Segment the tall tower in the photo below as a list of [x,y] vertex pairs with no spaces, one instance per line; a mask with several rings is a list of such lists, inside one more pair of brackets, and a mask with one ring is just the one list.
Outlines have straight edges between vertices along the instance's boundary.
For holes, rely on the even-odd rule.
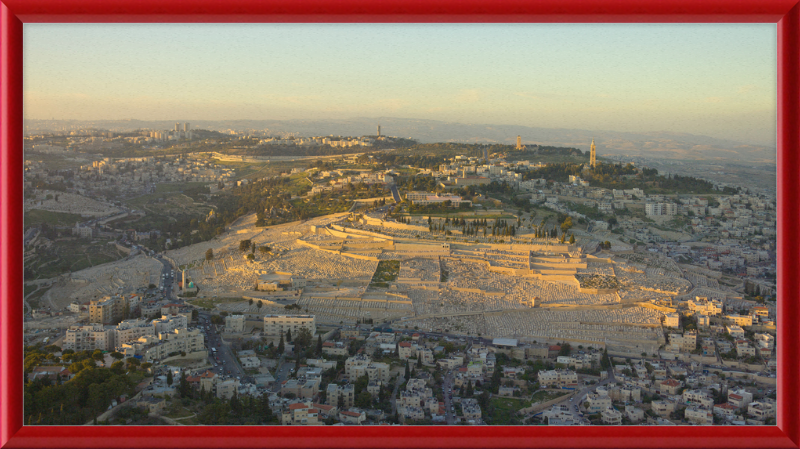
[[189,132],[190,130],[190,123],[186,122],[183,127],[184,132]]
[[592,138],[592,142],[590,148],[590,166],[595,168],[596,164],[596,149],[594,141]]
[[521,136],[519,135],[518,134],[516,144],[516,148],[517,150],[521,149]]
[[379,124],[377,127],[377,137],[380,137],[381,133],[381,127]]

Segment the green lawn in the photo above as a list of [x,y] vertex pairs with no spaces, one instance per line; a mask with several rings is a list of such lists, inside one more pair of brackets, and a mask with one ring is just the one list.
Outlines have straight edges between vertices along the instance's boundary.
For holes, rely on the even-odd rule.
[[495,397],[490,400],[490,413],[486,414],[486,420],[493,425],[508,425],[519,424],[521,418],[516,413],[521,409],[526,408],[531,406],[531,402],[526,400],[501,397]]
[[385,261],[380,261],[372,278],[371,285],[375,287],[379,287],[388,288],[389,284],[388,283],[396,280],[399,275],[400,263],[398,260],[383,260]]
[[35,285],[25,285],[24,288],[24,296],[26,296],[31,293],[37,290],[39,286]]
[[33,308],[39,308],[39,301],[44,294],[50,289],[48,288],[42,288],[37,291],[30,296],[27,300],[29,305]]
[[54,212],[34,209],[24,213],[24,226],[30,226],[37,225],[41,223],[47,223],[48,225],[67,226],[74,226],[76,222],[83,221],[82,217],[78,214]]
[[240,297],[236,298],[201,298],[189,301],[188,302],[199,307],[208,308],[213,309],[217,304],[232,303],[240,302],[245,301],[243,298]]
[[29,271],[26,280],[54,277],[64,273],[78,271],[90,267],[118,260],[124,256],[112,245],[108,245],[106,241],[93,242],[85,239],[76,239],[72,240],[63,240],[55,241],[52,247],[47,249],[40,249],[36,257],[30,260],[25,267]]
[[172,192],[179,192],[195,187],[201,187],[210,183],[208,182],[184,182],[182,183],[159,183],[156,185],[155,194],[160,194]]
[[531,401],[534,403],[541,402],[547,402],[570,393],[567,392],[539,390],[532,397]]

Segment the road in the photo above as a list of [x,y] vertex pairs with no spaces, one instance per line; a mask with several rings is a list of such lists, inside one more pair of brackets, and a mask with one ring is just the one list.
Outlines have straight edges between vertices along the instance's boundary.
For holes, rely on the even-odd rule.
[[455,413],[451,410],[452,404],[452,392],[454,381],[452,370],[450,370],[445,377],[443,384],[444,400],[445,413],[445,417],[447,425],[452,425],[455,420]]
[[209,354],[209,359],[213,365],[216,361],[213,355],[212,348],[216,348],[218,363],[212,370],[218,374],[225,374],[242,378],[245,374],[236,359],[229,345],[223,344],[221,337],[217,329],[218,326],[210,323],[210,314],[203,312],[199,312],[198,316],[199,324],[204,330],[208,327],[211,329],[206,330],[206,344]]
[[580,417],[579,405],[583,403],[584,399],[590,391],[598,386],[601,386],[609,383],[616,382],[612,367],[607,368],[608,373],[608,377],[597,384],[585,387],[576,394],[571,397],[579,399],[570,401],[570,410],[573,414],[575,420],[581,422],[588,423],[588,419]]
[[158,288],[164,288],[164,297],[167,299],[172,300],[176,285],[177,271],[175,276],[171,276],[173,269],[170,263],[166,260],[162,258],[155,259],[159,261],[163,264],[162,275],[167,277],[160,278]]
[[396,402],[397,395],[400,385],[405,381],[404,374],[399,374],[396,380],[391,398],[391,405],[392,415],[395,415],[397,411]]
[[274,377],[276,382],[273,385],[273,392],[279,392],[281,387],[281,382],[288,379],[291,375],[295,364],[291,362],[284,362],[284,356],[282,355],[277,364],[275,373]]

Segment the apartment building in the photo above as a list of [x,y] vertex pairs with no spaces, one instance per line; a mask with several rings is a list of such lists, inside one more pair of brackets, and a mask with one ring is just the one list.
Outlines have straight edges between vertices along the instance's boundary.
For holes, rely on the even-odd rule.
[[93,351],[98,349],[104,351],[110,351],[114,350],[114,333],[113,329],[105,329],[102,324],[93,324],[86,326],[71,326],[66,332],[63,349],[70,349],[76,351],[82,351],[86,350]]
[[158,319],[154,319],[152,322],[156,334],[171,333],[178,329],[186,329],[188,326],[188,318],[184,315],[166,315]]
[[566,370],[543,370],[538,372],[538,379],[541,386],[546,388],[576,387],[578,379],[576,371]]
[[225,317],[225,332],[244,332],[245,315],[230,315]]
[[117,347],[134,342],[145,336],[156,336],[155,326],[142,319],[134,319],[132,320],[126,320],[119,323],[115,330],[114,346]]
[[713,425],[713,415],[710,410],[706,408],[694,407],[687,407],[684,412],[684,419],[694,424],[703,425]]
[[112,324],[126,318],[125,314],[129,313],[129,306],[128,299],[123,296],[116,296],[112,297],[107,297],[97,300],[90,301],[89,310],[89,323]]
[[159,334],[156,336],[145,336],[134,342],[121,345],[119,350],[124,351],[126,357],[130,357],[134,355],[142,355],[145,361],[161,360],[168,357],[172,354],[183,352],[188,353],[205,350],[204,337],[198,329],[176,329],[172,332]]
[[316,335],[315,317],[312,315],[268,315],[264,317],[264,334],[268,336],[279,336],[285,334],[290,329],[295,336],[302,328],[307,329],[312,335]]

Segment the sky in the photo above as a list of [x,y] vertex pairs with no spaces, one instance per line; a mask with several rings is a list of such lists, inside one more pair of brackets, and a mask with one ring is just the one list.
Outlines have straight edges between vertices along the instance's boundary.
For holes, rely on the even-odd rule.
[[776,140],[776,24],[24,24],[24,114],[27,119],[117,120],[122,119],[197,121],[202,120],[256,119],[270,120],[369,117],[394,117],[440,120],[449,122],[637,132],[666,131],[696,134],[773,146]]

